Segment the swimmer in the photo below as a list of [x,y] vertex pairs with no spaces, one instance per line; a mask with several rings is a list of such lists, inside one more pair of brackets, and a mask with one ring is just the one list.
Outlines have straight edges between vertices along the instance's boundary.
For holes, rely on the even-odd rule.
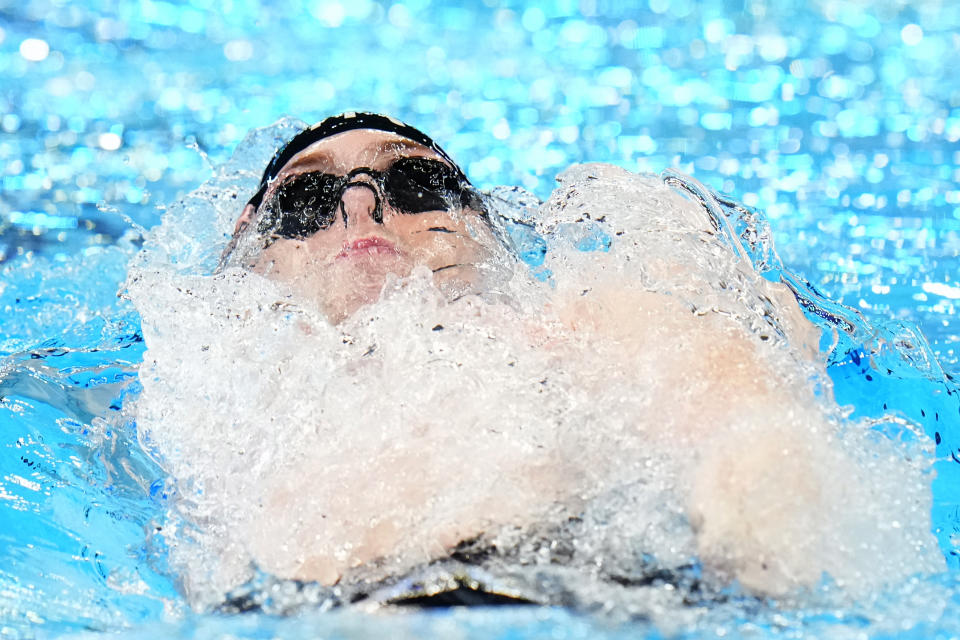
[[[825,571],[839,581],[855,582],[868,572],[878,547],[865,543],[871,523],[847,515],[854,489],[832,490],[836,484],[858,487],[870,484],[825,432],[818,441],[805,426],[821,420],[807,390],[784,384],[763,337],[749,333],[723,312],[692,310],[681,296],[651,292],[640,284],[599,278],[586,287],[559,288],[544,313],[555,320],[555,330],[520,328],[536,347],[559,355],[592,352],[594,369],[577,372],[584,384],[613,385],[630,371],[653,371],[648,402],[637,415],[636,428],[652,450],[682,451],[675,461],[686,514],[696,536],[696,550],[708,572],[736,581],[754,593],[777,596],[817,584]],[[294,137],[267,166],[258,189],[240,215],[221,267],[240,267],[284,284],[300,297],[314,302],[333,325],[346,321],[361,308],[378,300],[391,277],[404,278],[425,267],[448,300],[464,303],[484,292],[486,271],[504,252],[481,197],[450,157],[425,134],[387,117],[360,112],[329,118]],[[409,542],[403,523],[386,516],[399,500],[412,509],[430,509],[437,499],[425,478],[452,478],[462,462],[434,459],[450,467],[433,473],[415,450],[400,448],[356,461],[356,473],[345,474],[312,467],[264,498],[265,517],[253,519],[244,543],[261,567],[281,577],[333,585],[352,572],[376,565]],[[525,490],[468,505],[428,533],[433,546],[419,551],[425,563],[449,555],[499,522],[527,527],[543,516],[542,504],[563,503],[573,517],[582,506],[582,487],[571,467],[600,477],[609,470],[608,450],[577,452],[577,464],[518,451],[516,465],[529,480]],[[765,295],[778,301],[792,340],[816,345],[816,333],[785,288],[766,283]],[[301,496],[334,482],[338,490],[321,515],[301,513]],[[681,278],[687,272],[681,256],[676,262],[648,265]],[[298,519],[301,538],[290,540],[291,519]],[[621,179],[624,171],[606,167],[604,178]],[[676,342],[665,360],[663,342]],[[936,565],[935,554],[926,553],[926,566]]]
[[378,297],[388,274],[406,277],[416,265],[426,265],[434,274],[435,283],[455,297],[476,289],[482,265],[488,263],[497,243],[479,195],[456,164],[435,142],[414,128],[384,116],[367,113],[350,113],[327,119],[296,136],[278,152],[265,171],[258,190],[243,210],[222,263],[242,252],[245,267],[289,284],[294,291],[316,301],[334,324]]

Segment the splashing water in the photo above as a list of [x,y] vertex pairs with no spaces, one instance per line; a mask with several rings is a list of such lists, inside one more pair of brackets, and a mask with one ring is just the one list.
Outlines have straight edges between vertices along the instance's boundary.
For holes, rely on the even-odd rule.
[[577,165],[558,177],[559,187],[543,205],[519,190],[494,190],[488,205],[504,219],[517,249],[534,267],[503,257],[487,293],[450,301],[424,271],[388,281],[381,298],[336,326],[278,282],[236,268],[210,275],[257,170],[296,121],[253,132],[212,179],[169,212],[131,268],[126,291],[140,315],[147,348],[138,378],[143,390],[116,421],[134,421],[141,446],[168,473],[169,509],[162,539],[193,607],[213,608],[240,591],[274,612],[355,599],[388,602],[407,586],[465,570],[496,589],[543,603],[606,608],[651,619],[663,630],[689,628],[699,620],[734,620],[761,603],[748,595],[775,596],[786,609],[860,605],[874,619],[869,603],[884,589],[944,568],[930,522],[933,443],[915,424],[892,416],[854,419],[837,405],[812,317],[822,326],[833,358],[849,344],[868,345],[867,326],[782,270],[759,215],[715,196],[676,173],[658,179],[603,165]]

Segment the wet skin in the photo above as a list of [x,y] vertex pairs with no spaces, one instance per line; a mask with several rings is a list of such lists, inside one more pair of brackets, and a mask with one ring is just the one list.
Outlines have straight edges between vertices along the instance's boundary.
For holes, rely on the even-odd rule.
[[[456,204],[449,209],[412,214],[397,211],[370,174],[355,174],[341,196],[336,218],[331,226],[302,239],[265,238],[266,248],[245,262],[248,268],[289,285],[296,292],[315,301],[333,322],[339,322],[362,306],[378,299],[388,275],[407,276],[419,264],[432,270],[437,286],[455,296],[472,291],[478,280],[478,266],[488,260],[495,238],[478,211]],[[343,176],[363,167],[382,173],[400,157],[420,157],[447,162],[428,148],[392,133],[364,129],[344,132],[319,141],[295,156],[282,169],[265,194],[263,202],[268,204],[279,186],[296,175],[313,171]],[[248,205],[237,223],[235,234],[257,234],[258,215],[263,215],[264,203],[259,213]],[[379,201],[382,222],[373,216]]]

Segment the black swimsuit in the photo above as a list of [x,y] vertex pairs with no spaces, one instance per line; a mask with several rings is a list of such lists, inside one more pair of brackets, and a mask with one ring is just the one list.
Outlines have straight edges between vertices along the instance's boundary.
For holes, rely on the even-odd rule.
[[373,583],[360,581],[327,587],[314,582],[268,578],[246,585],[231,593],[226,601],[215,608],[218,613],[232,614],[256,612],[278,615],[291,615],[306,609],[323,610],[364,603],[378,607],[394,607],[443,608],[457,606],[483,606],[551,604],[533,594],[521,594],[518,588],[502,584],[478,567],[466,565],[451,559],[444,559],[415,570],[400,578],[389,578]]
[[349,576],[332,587],[296,580],[283,580],[265,576],[235,590],[215,611],[223,613],[261,612],[276,615],[290,615],[306,610],[324,610],[348,606],[440,608],[458,606],[535,605],[571,607],[576,608],[586,605],[575,589],[591,581],[626,590],[672,586],[688,606],[724,598],[722,594],[714,593],[702,584],[697,566],[691,565],[668,568],[651,561],[624,571],[598,569],[598,564],[578,556],[574,543],[581,518],[569,518],[565,522],[530,534],[515,548],[499,548],[484,536],[461,542],[447,557],[425,564],[399,576],[371,580]]

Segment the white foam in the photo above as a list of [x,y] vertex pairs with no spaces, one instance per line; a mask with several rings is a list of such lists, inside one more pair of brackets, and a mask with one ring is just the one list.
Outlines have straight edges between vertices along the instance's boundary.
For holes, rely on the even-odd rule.
[[[540,229],[556,240],[546,263],[554,281],[539,282],[519,263],[503,264],[514,276],[493,295],[448,300],[425,270],[388,282],[380,299],[336,326],[277,282],[237,269],[204,276],[233,221],[211,204],[218,178],[163,224],[132,271],[127,290],[142,317],[147,350],[140,376],[144,389],[134,408],[139,430],[179,485],[166,542],[196,605],[215,604],[225,591],[251,577],[254,566],[283,577],[325,581],[396,574],[446,554],[455,543],[480,534],[507,547],[528,531],[581,516],[566,586],[587,601],[610,596],[576,577],[590,570],[623,575],[640,572],[650,563],[670,568],[701,559],[708,582],[737,580],[750,589],[779,596],[817,583],[823,571],[854,592],[943,567],[930,527],[929,442],[893,443],[865,425],[842,420],[815,350],[817,336],[785,290],[761,279],[720,241],[700,207],[653,179],[598,164],[572,168],[540,212]],[[593,228],[612,237],[611,251],[583,253],[571,245]],[[177,224],[207,220],[214,231],[185,249]],[[521,550],[518,565],[544,565],[538,552]]]

